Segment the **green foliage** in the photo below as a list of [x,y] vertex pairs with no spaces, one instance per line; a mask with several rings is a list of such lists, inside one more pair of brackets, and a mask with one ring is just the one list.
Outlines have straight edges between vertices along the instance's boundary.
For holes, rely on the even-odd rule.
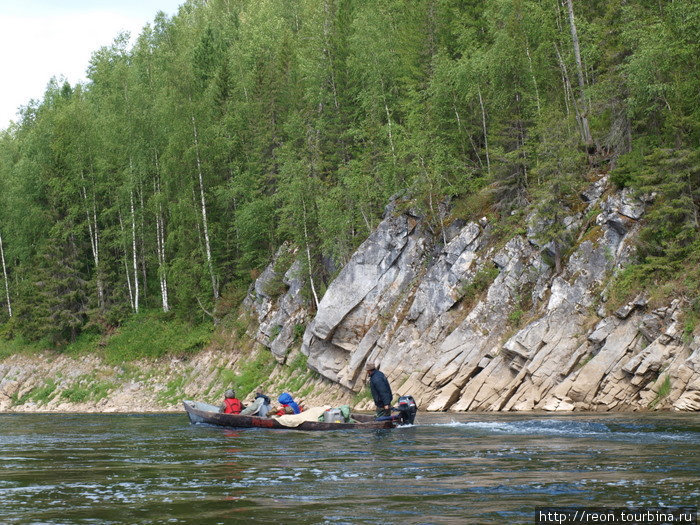
[[683,323],[683,336],[685,344],[690,344],[694,335],[700,324],[700,297],[697,297],[691,304],[686,313]]
[[369,400],[372,399],[371,390],[369,384],[367,384],[357,393],[353,397],[351,402],[351,406],[354,406]]
[[493,234],[498,246],[503,246],[515,235],[527,235],[526,209],[524,208],[520,210],[516,210],[506,217],[497,218],[497,220],[493,226]]
[[291,375],[287,378],[283,384],[284,389],[297,395],[301,395],[301,389],[304,384],[308,381],[310,377],[310,373],[307,371],[306,373],[298,372]]
[[182,390],[186,382],[186,376],[180,376],[168,381],[165,390],[159,392],[157,397],[159,402],[163,404],[170,404],[181,401],[183,396]]
[[87,374],[76,377],[71,385],[61,391],[61,397],[72,403],[96,402],[107,397],[110,391],[114,389],[115,385],[111,382],[99,380],[92,374]]
[[274,299],[282,295],[286,292],[287,288],[286,284],[283,281],[283,277],[276,274],[272,278],[266,281],[262,289],[263,293],[273,299]]
[[25,394],[13,404],[21,405],[30,400],[38,404],[45,404],[52,398],[56,391],[57,385],[53,379],[47,379],[43,385],[33,389]]
[[613,277],[612,284],[610,288],[610,296],[608,304],[608,308],[611,312],[635,297],[640,292],[641,284],[653,276],[646,273],[646,269],[637,265],[630,265],[622,270]]
[[476,300],[491,284],[497,276],[499,272],[498,268],[486,265],[478,271],[471,281],[465,282],[459,292],[462,304],[466,306],[473,305]]
[[107,397],[109,394],[115,387],[114,383],[108,382],[97,381],[92,385],[91,392],[91,397],[93,401],[99,401]]
[[459,218],[471,221],[476,222],[483,217],[487,217],[492,214],[493,204],[493,194],[487,189],[478,189],[480,190],[457,197],[453,202],[452,217],[456,219]]
[[308,356],[307,356],[300,352],[299,351],[292,361],[287,364],[289,370],[295,372],[304,372],[308,370],[307,366]]
[[294,341],[297,342],[301,341],[306,329],[306,326],[303,324],[295,324],[293,329],[293,333]]
[[220,368],[217,375],[218,377],[218,382],[225,386],[226,388],[233,387],[235,384],[236,377],[236,373],[232,370],[225,368]]
[[66,346],[63,351],[64,353],[77,356],[91,353],[95,351],[101,340],[101,336],[97,334],[87,333],[82,333],[75,341],[67,345]]
[[509,313],[508,318],[509,322],[513,325],[515,326],[519,326],[524,313],[522,309],[518,307]]
[[[60,390],[60,397],[65,400],[72,403],[96,402],[106,397],[115,386],[113,383],[99,380],[92,374],[86,374],[78,377],[67,387]],[[14,397],[13,404],[21,405],[28,401],[32,401],[40,405],[44,405],[57,395],[59,386],[54,379],[48,379],[42,386],[37,387],[26,393],[20,398]]]
[[278,252],[273,265],[273,273],[269,279],[263,284],[263,293],[274,299],[286,292],[288,287],[284,281],[284,276],[294,262],[295,256],[295,251],[291,249],[286,245],[283,245]]
[[[473,219],[488,216],[499,240],[523,229],[525,212],[535,211],[544,226],[541,242],[554,247],[556,265],[571,244],[561,218],[580,210],[578,195],[586,168],[603,172],[613,165],[612,182],[658,196],[641,237],[639,287],[676,280],[691,297],[698,281],[698,144],[700,140],[700,8],[696,1],[575,3],[583,66],[579,71],[564,10],[558,2],[495,0],[485,3],[425,0],[373,2],[330,0],[323,2],[190,2],[173,18],[160,14],[131,47],[124,33],[93,54],[84,86],[50,81],[43,98],[23,109],[20,123],[0,135],[0,223],[13,311],[11,343],[0,342],[0,352],[13,353],[29,343],[86,352],[98,336],[107,336],[104,351],[116,361],[198,348],[207,340],[206,323],[235,311],[246,290],[285,240],[298,247],[306,296],[321,295],[331,278],[378,223],[390,196],[406,195],[436,233],[449,224],[448,199],[456,204],[451,216]],[[173,316],[161,324],[145,316],[156,341],[147,341],[130,319],[158,309]],[[284,291],[281,264],[266,293],[275,298]],[[1,308],[0,324],[10,316]],[[589,121],[592,139],[583,132]]]
[[640,174],[640,190],[658,192],[653,206],[647,216],[648,225],[640,234],[640,255],[653,265],[657,261],[673,265],[681,262],[698,253],[697,249],[700,244],[700,149],[656,149],[645,157],[645,169]]
[[610,172],[610,180],[620,189],[633,185],[640,172],[642,171],[644,162],[640,148],[619,157],[615,169]]
[[90,395],[90,390],[87,388],[79,384],[75,384],[70,387],[66,389],[61,392],[61,397],[72,403],[81,403],[87,401]]
[[670,394],[671,390],[671,383],[669,374],[665,374],[664,379],[660,386],[655,398],[649,404],[648,408],[653,409],[664,399]]
[[245,361],[242,365],[239,373],[235,375],[231,381],[225,384],[231,384],[235,385],[236,394],[241,399],[248,395],[256,387],[265,382],[269,377],[276,364],[274,358],[270,352],[266,350],[260,350],[254,359]]
[[[0,360],[1,360],[12,355],[21,354],[25,354],[30,355],[38,353],[50,347],[50,343],[47,341],[28,341],[21,336],[17,336],[9,338],[4,337],[0,334]],[[12,329],[5,333],[12,334]]]
[[244,319],[239,316],[233,322],[235,334],[237,339],[239,340],[243,338],[247,330],[248,326],[248,322]]
[[208,344],[211,337],[212,325],[204,324],[192,326],[184,322],[169,318],[158,313],[152,312],[134,316],[109,338],[106,343],[100,350],[108,362],[118,364],[142,358],[155,358],[167,355],[183,355],[196,352]]
[[276,339],[281,332],[282,328],[282,325],[274,325],[271,330],[270,339],[272,340]]
[[308,357],[300,352],[298,352],[291,361],[287,361],[286,376],[281,384],[282,388],[300,397],[307,395],[312,391],[313,385],[302,388],[306,383],[318,377],[318,373],[309,369],[307,365]]
[[[700,252],[700,152],[696,150],[682,149],[652,148],[650,153],[636,159],[636,171],[631,183],[641,194],[654,195],[652,206],[646,216],[645,225],[640,233],[636,263],[623,271],[616,278],[613,294],[616,303],[629,299],[635,292],[646,291],[658,295],[660,290],[666,290],[666,295],[697,297],[700,292],[699,278]],[[664,283],[674,283],[666,288]]]
[[537,177],[537,186],[531,190],[536,199],[535,210],[535,221],[542,226],[537,235],[538,242],[543,246],[551,244],[553,248],[554,264],[556,271],[560,271],[562,254],[572,244],[571,236],[564,223],[564,217],[573,215],[575,206],[580,202],[579,193],[586,183],[582,175],[582,171],[585,165],[583,154],[578,147],[577,137],[572,131],[571,123],[562,115],[555,113],[547,120],[543,120],[538,131],[542,138],[536,146],[536,163],[532,170],[532,174]]
[[243,301],[247,293],[250,282],[244,279],[238,279],[226,284],[216,305],[215,317],[218,319],[222,319],[232,313]]

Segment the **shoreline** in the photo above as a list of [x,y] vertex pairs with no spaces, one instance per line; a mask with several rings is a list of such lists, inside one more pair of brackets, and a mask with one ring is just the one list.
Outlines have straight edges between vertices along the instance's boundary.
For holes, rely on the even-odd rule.
[[[359,411],[372,411],[373,403],[366,392],[358,394],[338,384],[304,370],[297,370],[289,365],[275,363],[270,374],[243,389],[243,372],[247,363],[266,349],[258,349],[256,353],[210,347],[185,359],[172,356],[156,359],[144,359],[120,365],[109,364],[96,355],[71,356],[49,351],[36,355],[13,355],[0,361],[0,414],[59,414],[162,414],[184,412],[180,400],[191,399],[216,404],[220,402],[224,391],[232,385],[242,390],[240,397],[245,404],[251,402],[250,393],[258,386],[271,393],[288,391],[307,406],[331,405],[336,406],[347,404]],[[592,409],[577,406],[575,410],[480,410],[424,410],[432,405],[429,401],[422,403],[424,413],[465,414],[559,415],[600,414],[700,413],[693,410],[681,410],[668,403],[659,402],[651,408],[616,406],[611,410],[601,410],[602,404],[592,404]],[[395,385],[395,395],[405,394],[405,387]]]
[[[534,416],[563,417],[586,415],[606,416],[631,415],[674,415],[695,417],[700,417],[700,413],[669,409],[662,409],[658,410],[629,410],[603,411],[587,410],[565,411],[529,410],[519,411],[435,411],[419,410],[418,414],[429,415],[464,416],[487,415],[491,417],[514,417],[526,415]],[[68,409],[52,410],[0,410],[0,415],[26,414],[47,415],[62,414],[66,415],[99,414],[108,415],[112,414],[125,415],[132,415],[185,414],[184,408],[174,409],[158,409],[137,411],[133,410],[72,410]],[[358,413],[373,413],[362,408]]]

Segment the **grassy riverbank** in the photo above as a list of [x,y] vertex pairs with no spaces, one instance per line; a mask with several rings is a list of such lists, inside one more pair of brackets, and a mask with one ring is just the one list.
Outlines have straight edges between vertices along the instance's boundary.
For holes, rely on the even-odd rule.
[[74,342],[62,347],[54,347],[42,342],[32,343],[18,338],[0,337],[0,411],[25,412],[142,412],[179,411],[181,400],[192,398],[214,403],[219,402],[225,388],[235,388],[239,397],[244,398],[260,386],[272,395],[287,391],[311,404],[338,404],[367,401],[367,392],[354,396],[339,386],[321,378],[317,373],[307,368],[306,357],[296,348],[292,349],[285,364],[278,363],[270,351],[258,344],[247,334],[245,317],[228,316],[215,327],[212,323],[190,324],[158,311],[148,311],[132,317],[120,327],[104,335],[84,333]]
[[77,356],[90,354],[98,356],[109,364],[121,364],[144,358],[157,358],[169,355],[179,357],[198,352],[207,346],[212,340],[214,327],[212,323],[191,324],[183,321],[174,316],[156,310],[143,312],[132,316],[121,326],[110,331],[103,335],[87,332],[81,334],[75,341],[64,346],[56,347],[43,340],[34,342],[26,341],[22,336],[10,337],[0,337],[0,359],[17,354],[30,355],[45,351],[49,351],[72,356]]

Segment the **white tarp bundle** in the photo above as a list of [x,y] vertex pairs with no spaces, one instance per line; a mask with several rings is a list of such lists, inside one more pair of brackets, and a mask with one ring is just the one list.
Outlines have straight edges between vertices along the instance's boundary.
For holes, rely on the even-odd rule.
[[289,427],[296,427],[307,421],[319,422],[319,416],[322,416],[325,411],[331,408],[328,404],[324,406],[316,407],[308,409],[298,414],[294,414],[278,416],[274,417],[283,425]]

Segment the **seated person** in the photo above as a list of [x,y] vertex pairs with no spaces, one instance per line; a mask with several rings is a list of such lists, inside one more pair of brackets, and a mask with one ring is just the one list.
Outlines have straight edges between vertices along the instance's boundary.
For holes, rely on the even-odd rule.
[[219,410],[221,412],[228,414],[240,414],[243,408],[241,401],[235,397],[235,393],[233,389],[227,389],[225,393],[225,399]]
[[281,406],[274,415],[279,416],[287,414],[298,414],[302,411],[298,404],[293,400],[292,396],[288,393],[283,393],[279,396],[278,401]]
[[270,410],[270,398],[262,393],[261,391],[257,391],[255,395],[255,399],[253,403],[246,408],[241,412],[241,415],[255,415],[259,417],[267,417],[267,415]]

